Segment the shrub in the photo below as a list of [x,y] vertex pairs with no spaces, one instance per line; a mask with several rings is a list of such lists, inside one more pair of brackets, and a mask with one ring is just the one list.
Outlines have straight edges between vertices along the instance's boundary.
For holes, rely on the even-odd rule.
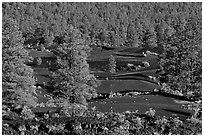
[[35,57],[35,64],[37,65],[41,65],[42,61],[41,57],[37,57],[36,59]]
[[143,63],[145,67],[149,67],[150,66],[149,62],[145,61],[141,62]]
[[32,109],[30,109],[26,106],[24,106],[22,112],[21,113],[24,119],[32,119],[36,116],[35,115],[31,110]]
[[43,44],[40,44],[39,49],[40,47],[40,51],[45,51],[46,48],[45,47]]
[[103,113],[103,117],[96,117],[97,112],[88,112],[87,108],[85,113],[90,114],[85,116],[70,117],[72,110],[70,110],[72,104],[63,105],[68,107],[67,113],[70,113],[66,116],[63,110],[61,115],[58,117],[49,117],[45,119],[41,118],[38,120],[35,119],[31,120],[25,120],[23,121],[18,118],[13,119],[13,121],[3,121],[3,134],[38,134],[40,135],[44,134],[53,135],[51,134],[57,135],[55,134],[65,135],[63,134],[70,135],[80,134],[87,135],[117,135],[115,134],[124,135],[132,134],[137,135],[150,135],[154,134],[161,135],[169,135],[174,134],[178,135],[201,134],[202,129],[202,125],[201,121],[194,118],[193,117],[186,120],[181,120],[177,117],[170,118],[164,117],[159,117],[155,116],[150,118],[145,115],[137,113],[131,113],[127,115],[123,113],[107,112]]
[[156,112],[154,109],[150,108],[149,111],[146,111],[145,114],[151,117],[154,117],[155,116],[155,112]]
[[165,130],[165,128],[169,123],[169,122],[165,116],[160,119],[155,120],[156,127],[158,128],[158,132],[161,133]]
[[70,116],[82,116],[84,113],[88,108],[84,105],[73,103],[69,103],[65,101],[63,104],[63,108],[62,108],[60,113],[65,115],[69,117]]

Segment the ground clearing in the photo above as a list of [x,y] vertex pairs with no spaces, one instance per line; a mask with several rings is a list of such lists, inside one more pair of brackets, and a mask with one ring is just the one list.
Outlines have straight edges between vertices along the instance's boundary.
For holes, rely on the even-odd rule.
[[138,110],[139,113],[144,113],[150,109],[148,108],[152,108],[156,110],[156,115],[159,116],[164,116],[168,117],[173,115],[171,114],[175,114],[178,115],[181,119],[185,119],[190,116],[193,112],[192,110],[186,110],[181,107],[182,104],[179,104],[175,103],[173,98],[160,96],[154,95],[139,95],[141,96],[131,97],[127,96],[111,98],[105,99],[103,100],[90,103],[89,106],[90,107],[96,106],[96,109],[102,112],[108,112],[112,111],[117,112],[123,112],[128,110],[130,111],[134,111]]
[[40,51],[34,50],[30,50],[29,55],[30,56],[34,57],[32,58],[39,57],[43,57],[46,58],[44,57],[49,58],[56,58],[52,52],[48,51]]
[[48,83],[50,80],[51,79],[47,77],[42,75],[35,75],[36,79],[36,84],[40,84],[43,85],[43,83],[47,85],[48,85]]
[[101,84],[98,88],[97,86],[97,93],[110,93],[110,91],[114,92],[125,91],[153,91],[156,87],[156,89],[160,88],[160,86],[156,84],[152,83],[142,80],[101,80]]
[[41,68],[37,66],[38,67],[33,67],[34,73],[34,75],[49,75],[50,73],[48,68]]

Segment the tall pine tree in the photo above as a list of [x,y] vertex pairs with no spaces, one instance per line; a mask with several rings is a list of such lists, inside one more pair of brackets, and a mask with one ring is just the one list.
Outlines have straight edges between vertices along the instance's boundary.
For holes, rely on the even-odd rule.
[[54,91],[57,95],[57,97],[66,99],[71,103],[76,103],[80,104],[87,105],[87,99],[90,99],[96,97],[97,95],[95,88],[98,84],[93,74],[90,74],[89,66],[86,60],[88,56],[91,49],[85,42],[82,38],[82,37],[79,31],[75,29],[71,29],[69,33],[72,35],[68,35],[66,39],[66,43],[62,45],[61,45],[56,49],[52,52],[59,58],[57,59],[58,69],[57,70],[52,72],[51,79],[51,84],[53,85]]
[[35,105],[37,100],[34,95],[35,87],[34,89],[35,80],[33,76],[33,71],[30,67],[25,64],[25,61],[29,59],[28,52],[24,47],[23,44],[23,40],[21,31],[19,31],[19,27],[17,23],[12,19],[3,19],[2,30],[2,95],[3,105],[5,105],[9,107],[14,108],[18,105],[22,105],[33,106]]

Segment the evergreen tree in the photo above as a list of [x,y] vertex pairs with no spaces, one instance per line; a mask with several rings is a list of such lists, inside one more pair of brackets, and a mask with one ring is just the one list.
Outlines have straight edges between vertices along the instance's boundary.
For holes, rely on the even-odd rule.
[[116,70],[116,63],[115,58],[112,54],[109,58],[109,69],[110,73],[115,73],[116,72],[115,68]]
[[52,45],[54,40],[54,34],[51,32],[47,30],[46,29],[46,33],[44,37],[45,37],[45,46],[46,48]]
[[154,29],[155,28],[151,28],[147,33],[147,41],[146,41],[148,46],[151,48],[153,48],[157,47],[157,40],[156,33]]
[[127,46],[132,47],[136,46],[136,41],[137,43],[136,38],[138,37],[134,34],[136,34],[134,24],[132,23],[130,23],[127,28],[127,34],[126,39],[127,41],[126,42]]
[[18,105],[24,105],[33,106],[35,105],[37,100],[33,94],[35,90],[34,88],[35,82],[35,80],[33,76],[33,70],[28,66],[25,63],[26,59],[27,60],[31,58],[28,56],[28,52],[23,46],[23,40],[21,31],[19,31],[19,27],[16,22],[12,19],[3,19],[2,30],[2,96],[3,104],[13,108],[17,106]]
[[96,79],[93,74],[90,74],[89,66],[86,60],[88,56],[91,49],[85,42],[82,38],[81,40],[81,35],[79,31],[75,29],[69,31],[73,35],[69,35],[71,36],[71,39],[68,35],[69,38],[64,38],[67,40],[66,43],[60,46],[55,50],[53,51],[54,53],[58,58],[57,60],[59,69],[53,72],[51,76],[51,84],[53,85],[54,91],[54,92],[58,94],[58,97],[66,99],[68,99],[70,103],[75,103],[87,105],[87,104],[86,100],[89,99],[93,98],[97,96],[95,89],[98,85]]
[[157,38],[156,33],[153,28],[148,28],[147,30],[146,28],[142,37],[142,42],[143,42],[142,46],[148,48],[152,48],[157,47]]

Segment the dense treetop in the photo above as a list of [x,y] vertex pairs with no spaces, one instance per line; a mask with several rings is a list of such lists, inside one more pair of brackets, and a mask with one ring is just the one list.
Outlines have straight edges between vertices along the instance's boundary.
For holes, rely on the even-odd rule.
[[[56,36],[61,35],[65,36],[70,24],[79,29],[83,34],[85,38],[90,39],[94,42],[104,43],[115,46],[127,45],[130,46],[137,46],[142,44],[145,46],[150,42],[152,47],[160,44],[169,37],[175,35],[179,35],[181,29],[183,30],[187,27],[193,30],[193,33],[197,35],[197,40],[201,43],[201,14],[202,4],[193,2],[189,3],[185,2],[183,3],[179,2],[169,3],[142,3],[144,2],[136,3],[132,2],[126,3],[127,2],[119,3],[103,3],[91,3],[87,2],[75,3],[71,2],[67,3],[59,2],[48,2],[44,3],[36,2],[30,3],[3,3],[3,16],[15,18],[20,26],[22,32],[26,37],[30,33],[34,35],[47,35],[47,34]],[[39,31],[39,27],[44,30]]]

